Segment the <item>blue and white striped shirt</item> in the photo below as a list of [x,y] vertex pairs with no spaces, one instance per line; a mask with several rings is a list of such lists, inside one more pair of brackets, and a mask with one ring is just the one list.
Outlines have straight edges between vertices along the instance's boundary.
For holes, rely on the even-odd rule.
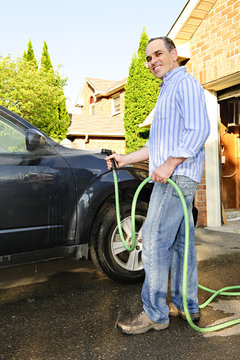
[[186,68],[183,66],[175,69],[167,73],[164,77],[159,96],[156,104],[154,117],[151,126],[149,139],[146,144],[149,149],[149,175],[151,175],[154,169],[164,163],[170,157],[183,157],[187,159],[176,167],[173,175],[183,175],[188,177],[197,182],[201,181],[204,165],[204,150],[203,146],[209,134],[210,127],[205,100],[204,91],[201,85],[193,76],[186,72]]

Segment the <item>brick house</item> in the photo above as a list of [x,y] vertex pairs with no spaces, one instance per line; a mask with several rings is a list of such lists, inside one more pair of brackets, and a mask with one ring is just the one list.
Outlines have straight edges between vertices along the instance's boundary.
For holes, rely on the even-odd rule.
[[67,137],[72,141],[72,148],[89,149],[95,149],[108,148],[123,153],[125,152],[125,133],[123,125],[124,101],[125,86],[127,78],[117,82],[115,81],[90,78],[86,78],[77,98],[76,104],[75,106],[79,108],[81,114],[72,114],[71,123],[69,128]]
[[195,202],[199,212],[198,222],[200,226],[220,226],[223,221],[225,212],[229,210],[239,210],[240,206],[240,79],[240,0],[189,0],[167,35],[173,39],[178,48],[180,57],[186,60],[186,69],[204,86],[211,125],[211,132],[205,147],[206,154],[205,171],[202,182],[197,190]]

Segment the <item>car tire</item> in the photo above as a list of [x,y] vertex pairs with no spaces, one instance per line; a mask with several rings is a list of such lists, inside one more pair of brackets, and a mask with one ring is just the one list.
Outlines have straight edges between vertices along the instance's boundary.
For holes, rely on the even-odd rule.
[[[120,238],[117,226],[115,205],[111,205],[98,215],[92,234],[90,249],[92,259],[97,268],[114,280],[131,283],[135,282],[142,281],[144,277],[144,272],[142,264],[142,227],[145,220],[148,206],[146,202],[138,201],[136,208],[135,220],[136,244],[135,248],[132,252],[128,252],[125,248]],[[131,202],[120,204],[120,214],[123,233],[125,237],[125,241],[131,246],[131,241],[132,237],[131,230]]]

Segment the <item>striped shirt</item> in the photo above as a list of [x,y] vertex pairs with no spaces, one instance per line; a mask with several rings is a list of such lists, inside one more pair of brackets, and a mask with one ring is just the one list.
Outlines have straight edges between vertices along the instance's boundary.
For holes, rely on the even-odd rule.
[[204,91],[201,85],[194,77],[187,73],[185,67],[182,66],[172,70],[165,75],[161,84],[161,90],[156,104],[154,117],[151,126],[149,139],[146,144],[149,149],[149,175],[151,176],[154,169],[162,164],[170,157],[182,157],[187,158],[175,168],[173,175],[183,175],[188,177],[197,182],[201,181],[204,165],[204,150],[203,146],[209,134],[210,126],[205,101]]

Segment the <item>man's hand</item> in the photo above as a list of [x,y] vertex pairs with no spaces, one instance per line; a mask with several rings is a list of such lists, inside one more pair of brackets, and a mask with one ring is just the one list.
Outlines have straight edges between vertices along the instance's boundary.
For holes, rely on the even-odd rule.
[[164,163],[164,164],[156,168],[155,169],[152,174],[151,179],[156,182],[166,183],[168,178],[171,176],[174,170],[173,168],[173,170],[166,165],[166,163]]
[[112,168],[112,163],[111,159],[112,159],[117,163],[115,164],[119,167],[125,166],[127,164],[126,160],[126,156],[125,155],[117,154],[113,154],[105,158],[106,162],[107,162],[107,166],[109,170]]
[[185,158],[177,158],[169,157],[166,161],[166,162],[161,165],[154,170],[152,174],[151,179],[156,182],[166,183],[168,178],[171,176],[177,166],[185,160]]

